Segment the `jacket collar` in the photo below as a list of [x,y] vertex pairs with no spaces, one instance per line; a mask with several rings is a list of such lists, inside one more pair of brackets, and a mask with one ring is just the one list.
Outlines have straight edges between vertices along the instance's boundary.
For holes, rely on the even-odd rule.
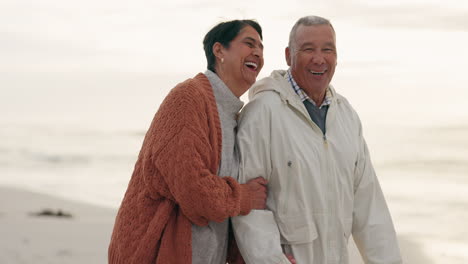
[[[302,106],[302,102],[301,100],[291,87],[291,85],[288,80],[287,71],[285,70],[274,70],[270,76],[262,79],[255,83],[249,90],[249,100],[251,100],[258,94],[265,91],[273,91],[277,92],[282,100],[291,104],[295,104],[300,103]],[[336,100],[336,93],[332,85],[329,85],[329,94],[332,105]]]

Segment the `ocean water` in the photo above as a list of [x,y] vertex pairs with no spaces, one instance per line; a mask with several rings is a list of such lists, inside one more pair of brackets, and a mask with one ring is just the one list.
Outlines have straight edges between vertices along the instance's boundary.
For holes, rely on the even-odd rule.
[[[468,220],[468,149],[468,126],[449,127],[436,126],[414,128],[402,127],[406,131],[395,133],[391,130],[382,131],[376,136],[383,140],[389,135],[397,136],[382,144],[373,141],[374,164],[391,211],[398,234],[402,237],[417,244],[420,249],[420,254],[427,257],[425,262],[409,261],[405,263],[468,263],[468,228],[464,225]],[[402,246],[402,251],[409,256],[415,254]]]
[[[114,208],[119,206],[132,172],[145,133],[157,108],[171,87],[192,75],[158,75],[138,73],[53,73],[1,74],[0,121],[0,184],[18,187],[50,194],[66,198]],[[415,254],[424,256],[428,263],[468,263],[468,230],[464,225],[468,220],[468,113],[461,103],[440,109],[422,104],[412,104],[405,108],[396,107],[397,93],[394,87],[406,88],[398,80],[382,85],[380,90],[374,88],[377,80],[365,84],[344,70],[335,85],[342,94],[346,95],[360,114],[373,161],[393,217],[399,235],[405,242],[401,249],[408,258]],[[434,102],[438,99],[429,94],[423,102]],[[405,247],[409,242],[420,250],[416,252]]]

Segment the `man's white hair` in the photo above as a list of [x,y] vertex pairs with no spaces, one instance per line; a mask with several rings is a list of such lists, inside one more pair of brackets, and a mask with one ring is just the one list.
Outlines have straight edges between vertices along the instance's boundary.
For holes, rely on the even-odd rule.
[[291,50],[292,49],[294,48],[292,44],[294,43],[297,31],[300,25],[308,26],[319,25],[329,25],[332,29],[334,33],[334,29],[331,23],[328,19],[322,17],[316,16],[306,16],[301,18],[296,22],[291,30],[289,37],[289,41],[288,46]]

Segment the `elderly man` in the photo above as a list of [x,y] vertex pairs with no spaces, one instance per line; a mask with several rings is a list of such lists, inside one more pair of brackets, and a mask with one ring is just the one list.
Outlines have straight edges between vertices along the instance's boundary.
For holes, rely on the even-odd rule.
[[395,231],[390,214],[373,168],[358,115],[345,98],[337,93],[330,84],[337,64],[337,56],[335,32],[329,21],[321,17],[309,16],[300,19],[291,30],[289,44],[285,51],[288,70],[274,71],[271,76],[257,82],[250,90],[251,101],[242,112],[238,134],[238,142],[241,155],[241,166],[240,181],[244,182],[259,176],[265,176],[268,182],[267,210],[257,210],[248,215],[233,218],[236,239],[242,254],[247,263],[257,264],[290,263],[286,256],[292,256],[298,264],[316,264],[348,263],[347,243],[351,233],[365,262],[375,264],[387,264],[402,263]]

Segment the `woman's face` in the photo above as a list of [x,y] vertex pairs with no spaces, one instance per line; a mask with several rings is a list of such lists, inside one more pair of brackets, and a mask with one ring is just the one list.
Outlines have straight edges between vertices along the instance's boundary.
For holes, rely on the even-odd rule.
[[263,56],[263,45],[259,34],[252,26],[245,26],[231,42],[228,48],[222,47],[222,52],[220,56],[223,60],[223,62],[218,61],[219,67],[216,67],[221,71],[217,73],[230,89],[238,90],[238,94],[235,96],[240,96],[254,84],[257,76],[262,68],[264,63]]

